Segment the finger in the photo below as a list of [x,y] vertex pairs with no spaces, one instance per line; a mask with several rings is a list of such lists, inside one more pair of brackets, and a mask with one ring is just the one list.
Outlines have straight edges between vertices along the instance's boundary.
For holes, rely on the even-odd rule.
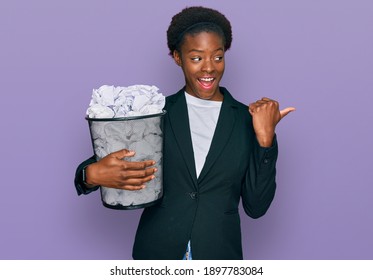
[[120,174],[123,180],[127,179],[136,178],[142,178],[153,175],[154,173],[158,171],[157,168],[148,168],[144,170],[126,170],[121,172]]
[[140,190],[145,188],[147,186],[143,185],[137,186],[128,185],[124,185],[118,188],[121,189],[132,191]]
[[124,171],[125,170],[143,170],[155,164],[155,161],[151,160],[147,160],[149,161],[135,162],[123,161],[122,166]]
[[256,105],[250,105],[248,109],[249,113],[253,116],[257,110],[258,106]]
[[260,104],[274,105],[278,107],[279,105],[279,103],[275,100],[268,98],[265,97],[260,100],[261,101]]
[[291,112],[295,111],[296,109],[293,107],[289,107],[287,108],[286,108],[280,111],[280,113],[281,119]]
[[255,105],[260,105],[268,103],[268,101],[264,100],[257,100],[255,103]]
[[129,179],[123,182],[123,186],[122,184],[121,188],[132,190],[136,190],[140,189],[145,188],[146,185],[145,184],[150,181],[154,179],[156,177],[153,175],[152,175],[139,179]]
[[259,100],[254,103],[251,103],[249,106],[249,112],[252,113],[253,113],[259,110],[264,106],[270,104],[270,102],[268,101]]
[[279,103],[277,101],[269,99],[270,98],[264,98],[261,100],[259,100],[255,103],[258,108],[264,106],[274,106],[278,107],[279,105]]
[[259,104],[253,103],[255,104],[251,104],[248,109],[250,114],[253,116],[253,114],[254,114],[259,111],[261,106],[263,105]]
[[123,150],[120,150],[116,152],[111,153],[111,157],[112,156],[118,159],[122,159],[126,157],[132,157],[136,154],[134,153],[136,152],[125,149],[121,149]]
[[253,103],[249,104],[249,109],[254,110],[259,107],[266,103],[267,102],[259,100]]
[[261,109],[260,108],[264,105],[268,104],[268,101],[262,100],[257,100],[256,102],[249,104],[248,109],[251,115],[257,111]]

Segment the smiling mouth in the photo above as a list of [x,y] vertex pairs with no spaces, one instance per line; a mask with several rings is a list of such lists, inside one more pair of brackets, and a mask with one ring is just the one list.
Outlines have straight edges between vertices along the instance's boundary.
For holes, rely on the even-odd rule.
[[214,83],[215,79],[216,78],[210,77],[207,77],[203,78],[198,78],[198,81],[203,88],[208,89],[212,87]]

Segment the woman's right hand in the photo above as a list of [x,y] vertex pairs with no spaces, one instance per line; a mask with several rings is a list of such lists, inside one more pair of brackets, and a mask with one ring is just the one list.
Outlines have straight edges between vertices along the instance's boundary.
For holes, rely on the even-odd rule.
[[155,178],[154,173],[158,170],[152,166],[156,163],[152,160],[137,162],[133,162],[122,160],[126,157],[133,157],[136,152],[124,149],[119,151],[109,154],[97,162],[86,167],[86,182],[89,187],[100,185],[111,188],[130,190],[139,190],[145,188],[145,183]]

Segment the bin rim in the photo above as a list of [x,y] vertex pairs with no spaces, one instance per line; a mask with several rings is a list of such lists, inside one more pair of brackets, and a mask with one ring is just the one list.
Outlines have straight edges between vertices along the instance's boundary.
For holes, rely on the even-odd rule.
[[85,119],[89,121],[107,122],[110,121],[125,121],[132,120],[149,118],[161,116],[165,115],[167,112],[166,110],[162,110],[162,112],[155,114],[144,115],[138,116],[121,117],[117,118],[91,118],[87,115],[86,115]]

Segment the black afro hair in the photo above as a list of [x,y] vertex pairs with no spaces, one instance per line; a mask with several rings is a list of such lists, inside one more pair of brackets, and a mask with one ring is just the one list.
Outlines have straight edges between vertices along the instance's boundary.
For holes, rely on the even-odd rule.
[[186,34],[195,34],[204,31],[216,32],[223,37],[225,51],[230,48],[232,40],[232,32],[231,25],[228,19],[218,11],[210,8],[196,6],[194,7],[188,7],[184,9],[179,13],[173,16],[169,27],[167,31],[167,44],[170,52],[168,53],[172,56],[175,50],[180,52],[180,47]]

